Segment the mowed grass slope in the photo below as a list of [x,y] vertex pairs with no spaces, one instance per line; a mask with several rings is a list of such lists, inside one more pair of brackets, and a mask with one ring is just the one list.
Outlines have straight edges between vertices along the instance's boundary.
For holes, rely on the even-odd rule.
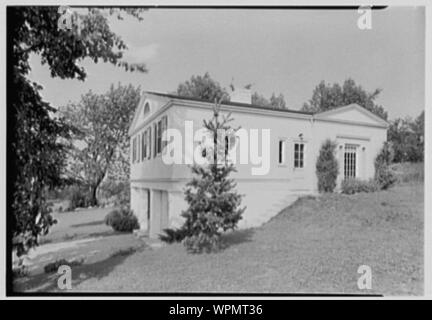
[[[154,250],[147,250],[133,254],[106,276],[85,280],[73,289],[77,291],[106,291],[175,292],[240,292],[283,293],[369,293],[391,295],[423,294],[423,184],[416,183],[397,186],[387,191],[349,195],[335,194],[302,198],[260,228],[234,232],[224,237],[228,247],[219,253],[195,255],[187,253],[181,243]],[[360,291],[357,287],[359,265],[369,265],[372,269],[372,290]]]

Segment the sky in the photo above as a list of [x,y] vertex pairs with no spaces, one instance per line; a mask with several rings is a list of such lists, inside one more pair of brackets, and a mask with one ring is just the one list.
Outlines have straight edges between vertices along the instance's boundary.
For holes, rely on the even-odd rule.
[[193,75],[203,75],[206,71],[225,88],[231,83],[238,87],[253,83],[252,89],[269,97],[273,92],[284,95],[288,109],[298,109],[311,98],[314,87],[321,81],[342,84],[345,79],[352,78],[369,92],[381,87],[382,91],[376,102],[382,105],[389,114],[389,119],[408,116],[415,117],[424,109],[425,53],[424,7],[390,7],[384,10],[372,11],[372,30],[360,30],[357,25],[360,14],[355,10],[325,10],[193,9],[151,9],[145,12],[143,22],[128,18],[124,20],[109,19],[112,30],[122,37],[129,47],[124,59],[130,62],[145,62],[149,73],[130,73],[112,65],[85,60],[81,63],[89,75],[84,82],[77,80],[63,80],[51,77],[47,66],[41,66],[39,56],[31,56],[32,71],[29,78],[43,85],[42,96],[55,107],[62,106],[70,101],[78,102],[81,95],[91,90],[98,93],[106,92],[112,83],[140,85],[143,90],[162,92],[174,92],[179,83],[189,79]]

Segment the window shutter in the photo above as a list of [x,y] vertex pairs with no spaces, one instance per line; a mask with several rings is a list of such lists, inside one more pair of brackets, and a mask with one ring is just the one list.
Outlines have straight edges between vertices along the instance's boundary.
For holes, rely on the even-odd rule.
[[151,152],[152,146],[152,130],[151,125],[148,129],[148,159],[151,159],[152,151]]
[[154,136],[154,148],[153,157],[155,158],[157,154],[157,123],[155,123],[153,127],[154,127],[154,132],[153,130],[154,134],[153,134]]
[[[162,119],[162,134],[164,134],[165,135],[165,139],[167,138],[166,136],[166,131],[168,127],[167,118],[167,116],[164,116]],[[167,140],[163,141],[162,142],[162,151],[165,148],[168,142]]]
[[135,163],[136,155],[136,139],[134,136],[133,140],[132,155],[132,163]]
[[141,137],[141,160],[143,161],[145,158],[145,152],[146,154],[145,145],[145,132],[142,132]]
[[137,137],[137,159],[136,157],[137,162],[140,162],[140,134],[138,134]]

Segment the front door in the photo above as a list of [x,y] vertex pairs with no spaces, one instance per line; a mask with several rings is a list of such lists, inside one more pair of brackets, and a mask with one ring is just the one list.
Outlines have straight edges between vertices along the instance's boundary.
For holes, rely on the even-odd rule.
[[344,178],[347,179],[352,178],[356,178],[357,174],[357,145],[351,144],[345,144],[344,155]]

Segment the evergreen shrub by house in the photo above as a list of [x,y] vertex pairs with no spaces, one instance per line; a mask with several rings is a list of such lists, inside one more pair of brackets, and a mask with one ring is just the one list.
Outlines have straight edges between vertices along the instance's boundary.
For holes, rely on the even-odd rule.
[[160,239],[169,242],[182,241],[189,252],[195,253],[216,251],[221,248],[221,236],[223,232],[235,229],[244,212],[245,208],[240,208],[242,196],[237,193],[235,189],[236,185],[233,179],[229,178],[230,173],[235,171],[235,166],[227,161],[225,150],[225,135],[221,135],[221,131],[226,132],[232,130],[228,124],[231,120],[230,114],[219,119],[220,104],[215,103],[213,118],[209,121],[204,121],[204,127],[209,131],[212,138],[212,148],[206,149],[203,153],[210,162],[203,165],[194,164],[192,167],[193,177],[191,181],[186,184],[185,199],[189,206],[181,215],[186,219],[183,225],[180,229],[165,229],[165,235],[161,235]]
[[337,144],[329,139],[328,139],[322,144],[316,164],[316,173],[318,180],[318,188],[319,192],[333,192],[336,186],[336,181],[338,174],[339,166],[335,155]]
[[348,179],[344,179],[341,184],[341,192],[345,194],[353,194],[361,192],[366,192],[366,193],[378,191],[380,188],[379,184],[373,179],[367,180],[363,180],[352,178]]
[[137,217],[133,213],[130,209],[126,207],[121,207],[123,208],[113,210],[106,215],[105,220],[105,224],[112,227],[114,231],[125,232],[131,232],[136,229],[139,229],[139,225]]
[[394,153],[391,143],[385,142],[380,152],[377,156],[374,163],[375,167],[375,180],[379,185],[381,189],[387,189],[396,183],[397,179],[395,174],[390,167],[391,162],[392,164]]

